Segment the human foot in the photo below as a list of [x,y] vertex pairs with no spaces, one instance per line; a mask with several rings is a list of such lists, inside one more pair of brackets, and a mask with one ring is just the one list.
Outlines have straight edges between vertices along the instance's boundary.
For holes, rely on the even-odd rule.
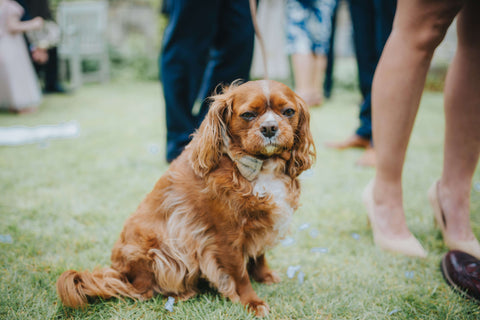
[[369,146],[363,154],[356,162],[356,163],[358,166],[369,167],[375,167],[376,165],[376,156],[375,152],[373,148]]
[[[468,205],[463,205],[456,204],[452,201],[449,193],[443,193],[441,189],[440,182],[437,181],[433,183],[428,192],[428,197],[434,212],[434,216],[436,225],[441,231],[446,246],[450,249],[463,251],[480,259],[480,245],[471,229],[469,218],[469,209]],[[446,210],[447,210],[457,217],[453,220],[450,214],[446,214]]]
[[366,148],[371,145],[370,144],[370,140],[366,138],[360,136],[356,134],[355,134],[343,141],[337,142],[328,142],[325,144],[327,147],[339,150],[342,150],[350,148]]
[[407,228],[402,208],[395,209],[386,205],[379,205],[374,201],[373,194],[373,181],[371,181],[364,190],[363,197],[363,201],[366,207],[369,221],[371,226],[375,244],[382,250],[403,254],[408,256],[425,258],[427,253],[418,241],[410,232]]

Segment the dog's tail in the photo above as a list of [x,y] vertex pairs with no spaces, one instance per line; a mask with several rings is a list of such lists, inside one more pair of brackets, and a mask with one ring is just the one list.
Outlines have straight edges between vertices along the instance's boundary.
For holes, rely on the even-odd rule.
[[105,299],[122,296],[140,300],[142,297],[124,275],[109,267],[93,271],[84,271],[80,272],[73,270],[65,271],[59,278],[56,285],[58,294],[63,304],[68,307],[77,308],[87,306],[89,297],[99,297]]

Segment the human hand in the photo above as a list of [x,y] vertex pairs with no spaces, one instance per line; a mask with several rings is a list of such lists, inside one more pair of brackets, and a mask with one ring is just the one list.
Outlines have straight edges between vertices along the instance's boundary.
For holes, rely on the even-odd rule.
[[35,17],[30,21],[31,23],[32,29],[39,29],[43,28],[44,24],[44,19],[41,17]]
[[39,64],[45,64],[48,60],[49,59],[48,52],[46,49],[39,48],[35,48],[32,52],[32,58],[34,61],[35,62]]

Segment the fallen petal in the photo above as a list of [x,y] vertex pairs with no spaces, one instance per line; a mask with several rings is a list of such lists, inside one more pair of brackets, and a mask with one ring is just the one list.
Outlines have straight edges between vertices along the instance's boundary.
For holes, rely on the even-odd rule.
[[301,269],[301,266],[297,265],[298,266],[289,266],[287,270],[287,277],[291,279],[295,276],[295,273]]
[[328,253],[328,248],[320,247],[315,247],[310,250],[313,253]]
[[168,297],[167,301],[165,305],[165,309],[169,311],[169,312],[173,312],[173,305],[174,307],[175,298],[173,297]]

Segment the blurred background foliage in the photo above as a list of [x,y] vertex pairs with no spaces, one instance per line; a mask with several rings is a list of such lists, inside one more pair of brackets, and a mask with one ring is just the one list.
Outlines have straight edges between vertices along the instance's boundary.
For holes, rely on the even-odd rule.
[[[166,16],[161,13],[162,0],[108,0],[109,8],[109,16],[107,36],[109,53],[111,64],[111,77],[114,79],[124,79],[157,80],[159,75],[158,62],[158,56],[160,51],[162,34],[167,22]],[[62,2],[83,1],[81,0],[50,0],[51,11],[54,15],[59,4]],[[84,61],[82,66],[84,71],[95,70],[97,66],[96,62],[92,61]]]

